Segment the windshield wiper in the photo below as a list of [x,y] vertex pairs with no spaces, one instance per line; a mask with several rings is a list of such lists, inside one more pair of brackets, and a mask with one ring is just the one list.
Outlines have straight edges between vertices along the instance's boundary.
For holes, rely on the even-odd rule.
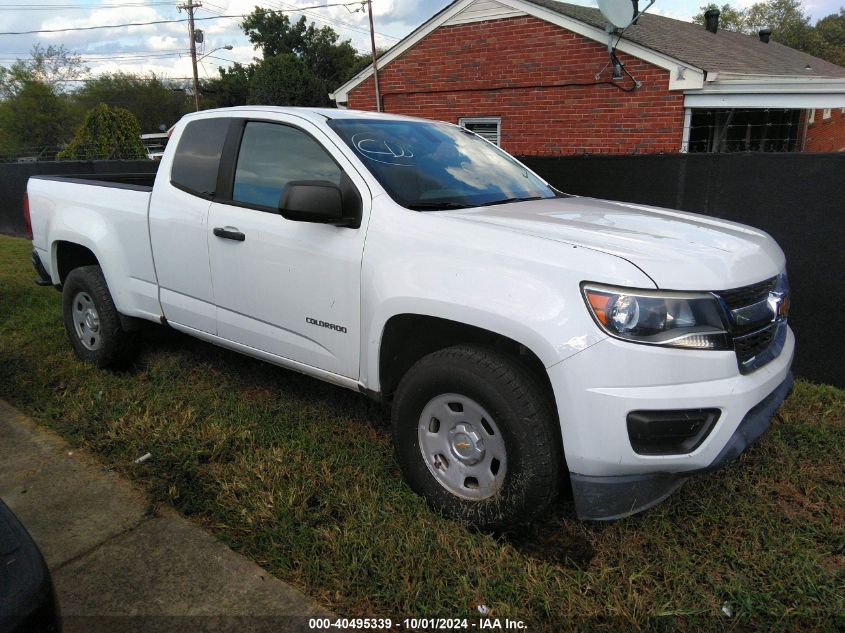
[[408,209],[424,211],[430,210],[447,210],[472,208],[478,205],[472,205],[448,201],[438,202],[429,202],[421,201],[407,204]]
[[537,200],[548,199],[541,196],[534,196],[530,197],[523,197],[507,198],[490,202],[485,203],[478,206],[491,206],[509,203],[517,202],[532,201]]

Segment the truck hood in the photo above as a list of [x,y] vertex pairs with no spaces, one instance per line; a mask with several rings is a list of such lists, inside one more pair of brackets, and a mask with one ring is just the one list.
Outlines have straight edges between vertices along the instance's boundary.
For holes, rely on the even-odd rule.
[[513,203],[467,210],[437,212],[443,215],[466,221],[483,223],[511,231],[600,251],[626,259],[652,278],[659,288],[683,290],[720,290],[748,285],[776,275],[783,269],[785,263],[782,251],[772,238],[764,232],[747,226],[706,216],[634,204],[578,197],[571,197]]

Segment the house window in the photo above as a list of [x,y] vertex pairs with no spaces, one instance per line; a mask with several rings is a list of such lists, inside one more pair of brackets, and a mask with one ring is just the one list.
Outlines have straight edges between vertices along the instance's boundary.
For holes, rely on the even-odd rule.
[[459,125],[475,133],[498,146],[500,142],[501,119],[497,117],[487,117],[483,118],[459,118]]
[[823,111],[823,119],[830,119],[832,115],[832,109],[830,108],[825,108]]
[[692,153],[765,152],[785,152],[798,151],[798,141],[801,129],[801,110],[765,108],[739,109],[697,109],[692,109],[689,128],[688,151]]

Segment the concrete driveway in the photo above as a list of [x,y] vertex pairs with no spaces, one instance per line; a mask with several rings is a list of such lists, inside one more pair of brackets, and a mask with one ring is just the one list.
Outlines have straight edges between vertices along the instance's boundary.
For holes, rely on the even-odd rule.
[[171,510],[152,516],[146,496],[126,480],[101,466],[90,454],[69,447],[64,441],[0,400],[0,497],[17,515],[41,549],[51,571],[58,596],[65,633],[157,631],[308,631],[308,617],[332,615],[301,593],[271,575]]

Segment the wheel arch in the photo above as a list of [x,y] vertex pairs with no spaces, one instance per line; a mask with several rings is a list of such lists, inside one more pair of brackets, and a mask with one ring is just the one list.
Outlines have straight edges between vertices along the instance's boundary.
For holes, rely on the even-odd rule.
[[52,244],[53,282],[59,285],[64,284],[68,274],[76,268],[91,265],[100,265],[100,261],[92,249],[86,246],[76,242],[63,240],[57,240]]
[[459,321],[417,313],[402,313],[391,316],[384,325],[378,351],[378,388],[376,392],[382,399],[389,400],[402,378],[411,366],[426,355],[459,344],[473,344],[498,349],[519,362],[536,378],[556,411],[554,392],[545,366],[538,355],[528,346],[503,334],[478,326]]

